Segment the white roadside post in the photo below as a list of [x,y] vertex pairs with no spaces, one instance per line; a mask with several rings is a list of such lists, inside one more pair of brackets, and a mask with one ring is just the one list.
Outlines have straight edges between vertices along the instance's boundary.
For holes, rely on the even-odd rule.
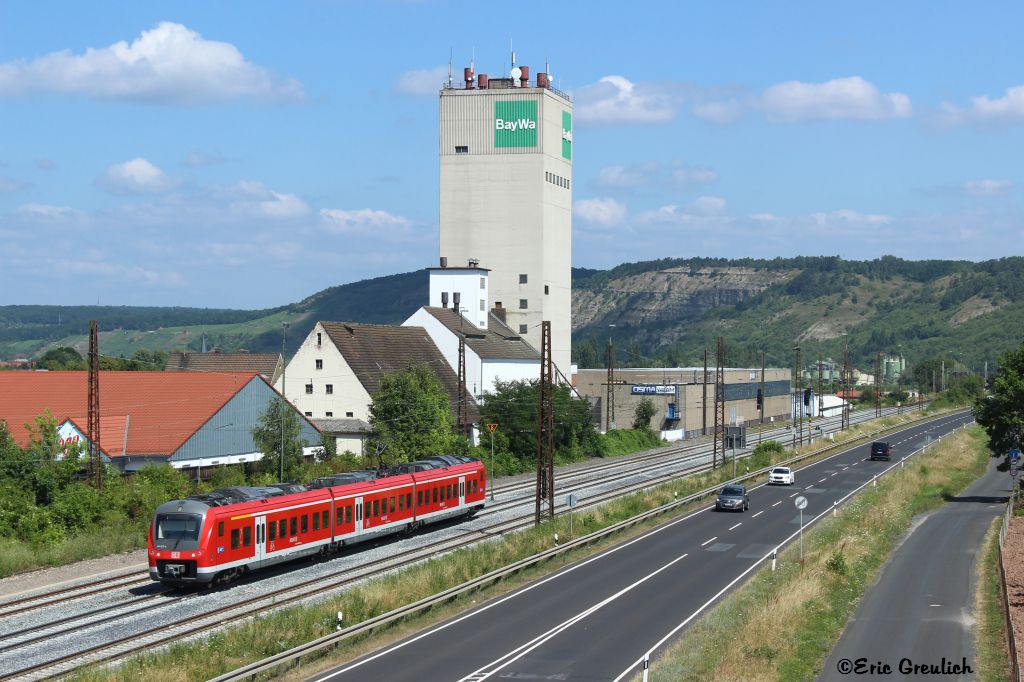
[[800,521],[799,525],[800,529],[799,542],[799,557],[802,564],[803,561],[803,511],[807,506],[808,502],[806,498],[802,496],[797,496],[794,500],[794,504],[800,512]]
[[643,682],[648,682],[649,660],[649,653],[644,655],[643,666],[643,677],[642,675]]

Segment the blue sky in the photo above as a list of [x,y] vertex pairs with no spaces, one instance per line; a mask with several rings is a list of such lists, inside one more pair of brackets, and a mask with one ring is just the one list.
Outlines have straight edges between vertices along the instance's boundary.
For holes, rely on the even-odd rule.
[[1024,253],[1020,151],[1024,140],[1023,4],[1011,2],[708,3],[589,3],[320,2],[0,3],[0,303],[167,305],[258,308],[296,301],[324,287],[434,265],[437,255],[437,96],[452,49],[457,77],[475,50],[477,72],[500,74],[508,68],[510,40],[520,62],[539,72],[547,58],[557,86],[574,96],[574,265],[594,268],[659,257],[832,255],[865,260],[889,253],[906,258],[985,259]]

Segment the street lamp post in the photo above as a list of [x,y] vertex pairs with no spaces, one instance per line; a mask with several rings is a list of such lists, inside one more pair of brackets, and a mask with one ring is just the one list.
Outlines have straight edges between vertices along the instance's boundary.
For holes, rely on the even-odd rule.
[[279,481],[284,482],[285,430],[285,416],[287,403],[286,392],[286,338],[289,322],[282,322],[282,389],[281,391],[282,399],[281,409],[279,417],[280,421],[281,447],[279,461]]

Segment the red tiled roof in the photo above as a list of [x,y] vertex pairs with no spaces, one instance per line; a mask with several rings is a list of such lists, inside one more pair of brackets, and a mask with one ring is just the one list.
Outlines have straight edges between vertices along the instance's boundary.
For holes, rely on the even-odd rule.
[[855,399],[861,397],[862,392],[858,390],[854,390],[846,391],[841,390],[836,392],[836,395],[841,398],[848,398]]
[[[99,377],[100,401],[101,446],[107,453],[170,455],[250,381],[255,377],[255,373],[130,372],[101,371]],[[6,421],[14,440],[24,446],[30,435],[24,426],[49,409],[59,425],[71,417],[81,429],[86,422],[87,407],[88,373],[83,371],[39,372],[33,371],[0,372],[0,420]],[[112,427],[116,418],[128,418],[127,446],[125,450],[123,430],[117,444],[105,442],[108,419]]]
[[[122,456],[126,454],[125,449],[126,438],[130,420],[129,415],[103,415],[101,409],[100,426],[100,448],[102,452],[110,457]],[[87,433],[88,416],[68,418],[77,430],[83,434]],[[58,420],[57,427],[61,426],[64,420]]]

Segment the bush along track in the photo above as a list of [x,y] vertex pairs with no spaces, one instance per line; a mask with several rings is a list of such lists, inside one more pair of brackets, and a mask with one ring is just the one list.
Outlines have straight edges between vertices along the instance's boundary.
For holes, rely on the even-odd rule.
[[[281,609],[197,641],[179,643],[154,653],[131,658],[114,668],[94,668],[80,671],[74,679],[95,680],[131,680],[157,678],[164,680],[209,679],[334,632],[337,612],[342,610],[345,626],[354,625],[432,595],[552,547],[553,537],[569,538],[569,518],[561,516],[536,528],[455,552],[351,588],[318,604]],[[371,635],[347,640],[317,665],[333,665],[407,634],[408,629],[424,627],[483,600],[512,589],[664,521],[660,516],[581,549],[570,551],[540,566],[523,571],[517,578],[505,581],[394,626],[378,629]],[[580,537],[706,489],[715,487],[731,478],[731,467],[726,466],[712,472],[691,476],[635,494],[629,495],[573,517],[573,535]],[[759,451],[741,464],[751,470],[767,467],[794,455],[773,441],[766,441]],[[886,418],[837,434],[837,442],[869,437],[880,429],[911,421],[920,414]],[[683,514],[707,503],[701,500],[672,508],[672,515]],[[800,462],[806,464],[820,458],[816,455]],[[833,454],[822,450],[821,457]]]
[[[873,583],[882,565],[916,515],[942,505],[946,496],[955,495],[985,472],[990,457],[985,434],[973,426],[931,446],[929,458],[915,458],[880,479],[877,487],[866,487],[839,510],[835,518],[827,516],[804,533],[804,566],[799,565],[798,550],[792,545],[779,554],[776,572],[766,566],[689,628],[665,654],[652,662],[649,672],[652,682],[687,680],[813,680],[869,585]],[[742,636],[737,637],[736,623],[743,623]]]

